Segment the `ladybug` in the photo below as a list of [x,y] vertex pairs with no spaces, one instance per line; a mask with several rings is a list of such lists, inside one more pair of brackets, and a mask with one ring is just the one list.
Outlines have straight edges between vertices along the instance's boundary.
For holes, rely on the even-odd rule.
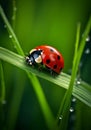
[[26,58],[27,65],[28,64],[32,66],[34,66],[38,65],[38,67],[41,63],[41,65],[46,67],[47,69],[51,71],[51,73],[55,72],[55,73],[59,74],[64,67],[64,60],[61,53],[53,47],[51,46],[45,45],[42,45],[38,46],[30,51],[29,54]]

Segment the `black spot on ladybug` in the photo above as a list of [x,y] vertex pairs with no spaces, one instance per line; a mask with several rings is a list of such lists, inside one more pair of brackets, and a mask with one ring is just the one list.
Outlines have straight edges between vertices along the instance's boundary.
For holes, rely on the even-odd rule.
[[53,68],[56,69],[57,67],[57,65],[54,65]]
[[60,60],[60,56],[58,54],[57,59]]
[[54,52],[54,50],[52,49],[49,50],[52,52]]
[[50,63],[50,59],[47,59],[46,62],[48,65]]

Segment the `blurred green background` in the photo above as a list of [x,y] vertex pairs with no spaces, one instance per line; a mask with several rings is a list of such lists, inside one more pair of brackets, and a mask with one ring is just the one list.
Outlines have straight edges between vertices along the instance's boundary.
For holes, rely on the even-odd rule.
[[[72,63],[74,51],[76,35],[77,24],[81,21],[81,35],[85,28],[87,22],[91,13],[91,0],[78,0],[74,1],[70,0],[69,1],[65,0],[64,1],[60,0],[15,0],[17,1],[9,0],[0,0],[0,4],[1,4],[9,21],[13,27],[16,34],[25,53],[25,55],[33,48],[38,45],[45,44],[53,46],[59,50],[62,54],[64,58],[65,63],[64,72],[69,73],[72,67]],[[9,117],[12,123],[14,123],[12,119],[13,116],[16,116],[16,120],[15,127],[16,130],[43,130],[48,130],[39,104],[35,93],[29,80],[25,72],[9,64],[4,62],[4,71],[6,90],[6,104],[4,107],[4,112],[2,115],[4,122],[8,127],[8,122],[6,120],[10,113],[9,107],[13,104],[17,104],[17,101],[20,101],[18,113],[15,113],[16,110],[12,112],[12,117]],[[74,116],[75,123],[69,123],[68,129],[73,130],[73,125],[75,130],[91,130],[91,109],[83,104],[77,100],[75,107],[76,110]],[[42,79],[39,79],[48,102],[55,116],[56,116],[62,99],[65,91],[64,89],[57,87],[53,84],[49,82]],[[85,53],[85,50],[89,48],[91,51],[91,41],[89,41],[84,51],[81,64],[80,71],[81,78],[91,84],[91,53]],[[0,16],[0,46],[4,47],[16,52],[8,33],[4,25],[2,18]],[[13,7],[15,1],[16,18],[14,21],[13,14]],[[14,97],[17,92],[17,98]],[[4,126],[1,122],[1,128]],[[23,96],[20,96],[20,91]],[[24,90],[21,92],[22,88]]]

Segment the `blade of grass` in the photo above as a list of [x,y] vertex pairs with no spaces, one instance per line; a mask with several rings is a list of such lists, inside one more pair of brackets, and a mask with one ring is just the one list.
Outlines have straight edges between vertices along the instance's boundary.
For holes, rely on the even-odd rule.
[[4,101],[5,103],[5,83],[4,76],[3,69],[1,61],[0,62],[0,68],[1,80],[0,78],[1,82],[1,86],[0,87],[1,87],[1,91],[0,94],[1,94],[0,98],[0,102],[3,104]]
[[[53,114],[48,106],[47,102],[46,101],[45,95],[43,93],[42,87],[40,87],[40,85],[39,80],[35,77],[37,76],[32,75],[32,80],[31,81],[34,87],[34,89],[38,98],[38,100],[42,102],[39,102],[41,107],[42,107],[42,111],[44,115],[46,122],[48,126],[48,129],[56,130],[54,129],[58,130],[57,126],[53,123],[55,123],[55,120]],[[29,73],[27,70],[27,73],[29,76],[31,78]]]
[[13,0],[12,3],[13,10],[12,19],[12,23],[13,31],[15,29],[15,25],[16,15],[17,8],[16,7],[16,0]]
[[[82,24],[78,23],[77,28],[76,39],[75,48],[74,55],[73,64],[73,68],[72,69],[74,69],[76,64],[76,60],[77,56],[76,58],[78,51],[79,47],[80,35],[80,31],[81,25]],[[75,70],[71,70],[73,71]]]
[[[41,99],[39,93],[37,92],[38,90],[36,89],[38,88],[34,86],[37,86],[38,85],[41,90],[41,92],[42,94],[40,95],[44,95],[43,91],[42,91],[40,83],[38,81],[37,77],[30,73],[29,74],[26,70],[26,72],[29,78],[31,83],[33,84],[33,88],[34,88],[36,94],[37,94],[37,98],[40,100],[38,100],[40,104],[42,111],[44,115],[44,117],[46,121],[48,124],[47,124],[49,128],[53,127],[50,125],[54,122],[52,122],[54,119],[53,115],[49,106],[46,100],[46,98],[45,98],[44,97],[46,96],[42,96],[42,97]],[[10,24],[9,23],[9,22],[6,16],[5,15],[5,14],[1,6],[0,7],[0,13],[7,27],[7,29],[9,33],[12,37],[12,42],[13,40],[14,47],[16,47],[16,49],[19,54],[24,56],[24,53],[16,36]],[[44,106],[42,104],[43,102],[41,101],[44,101],[44,104],[46,104],[45,108],[49,111],[44,111]],[[10,125],[12,125],[8,119],[6,120],[9,121],[8,123],[12,129],[15,127]],[[33,83],[34,79],[33,81],[33,77],[36,81],[36,82]],[[37,85],[36,84],[37,81]],[[44,98],[44,99],[42,99],[42,98]],[[49,116],[50,118],[48,118]],[[51,120],[49,119],[51,118]],[[50,122],[52,123],[49,123]]]
[[[46,73],[40,72],[39,74],[39,71],[31,67],[26,65],[25,62],[25,61],[24,57],[21,56],[15,53],[4,48],[0,47],[0,59],[1,59],[19,68],[28,72],[30,72],[37,76],[49,81],[59,86],[59,87],[63,87],[64,89],[68,89],[69,84],[71,77],[71,76],[67,74],[62,72],[59,76],[55,77],[55,78],[51,76]],[[82,81],[81,80],[81,84],[76,85],[76,81],[74,84],[73,93],[72,91],[73,96],[74,96],[87,105],[91,107],[91,86],[86,83]]]
[[15,46],[17,51],[20,55],[24,55],[23,51],[17,38],[8,20],[6,17],[6,16],[1,6],[0,7],[0,12],[1,16],[3,19],[9,33],[10,36],[11,34],[12,38],[10,39],[12,39],[14,46],[14,48]]
[[5,99],[5,83],[3,70],[2,63],[0,60],[0,129],[3,129],[4,127],[4,115],[3,104],[4,106],[6,102]]
[[83,35],[82,39],[80,43],[79,49],[78,49],[77,62],[76,66],[78,66],[82,55],[82,53],[84,49],[86,42],[85,43],[87,36],[88,38],[88,35],[91,29],[91,15],[88,22],[88,23],[84,32]]
[[[73,76],[71,76],[71,81],[70,82],[68,91],[66,93],[64,97],[62,102],[58,113],[57,122],[57,123],[61,114],[65,103],[65,100],[66,100],[68,94],[69,89],[74,89],[72,88],[73,86],[71,85],[70,84],[73,84],[74,83],[74,80],[72,80],[73,78],[72,78]],[[75,62],[76,62],[76,54],[77,54],[78,46],[79,46],[79,39],[80,38],[79,35],[80,35],[80,24],[79,23],[77,28],[76,43],[75,43],[74,61],[73,61],[73,66],[74,66],[73,68],[75,67]],[[73,72],[73,69],[72,72]],[[71,83],[72,82],[72,83]]]
[[86,38],[88,35],[90,31],[91,25],[91,18],[90,18],[86,27],[85,32],[84,30],[84,35],[81,41],[80,46],[78,49],[79,42],[79,38],[80,38],[79,34],[80,30],[80,26],[78,26],[77,31],[77,35],[75,49],[74,57],[73,62],[72,73],[70,82],[69,87],[69,88],[66,92],[64,96],[63,100],[60,107],[57,119],[57,123],[59,120],[58,116],[59,118],[61,114],[63,118],[62,119],[60,122],[59,128],[60,126],[60,128],[65,130],[67,127],[68,118],[69,114],[70,105],[71,101],[71,97],[74,83],[76,77],[79,64],[81,56],[82,56],[82,53],[84,49],[85,45],[86,41],[85,43]]
[[[71,97],[74,83],[76,75],[75,66],[77,53],[79,44],[79,40],[80,36],[79,37],[80,31],[80,24],[78,24],[77,29],[76,41],[75,46],[74,58],[73,62],[72,73],[71,78],[68,89],[65,94],[61,103],[59,111],[57,117],[56,123],[59,124],[60,129],[62,129],[66,130],[67,128],[68,120],[70,105]],[[59,120],[59,117],[62,116],[62,120]]]
[[[25,80],[23,78],[25,77],[22,76],[22,72],[18,73],[20,72],[17,70],[13,72],[15,73],[13,74],[17,74],[16,81],[16,82],[13,86],[12,97],[9,97],[12,99],[9,99],[9,104],[7,101],[8,109],[8,110],[6,118],[6,124],[4,124],[6,129],[11,130],[13,130],[15,125],[16,125],[18,115],[20,111],[19,110],[21,104],[22,96],[24,92],[25,88]],[[22,82],[20,82],[20,77],[22,77]]]

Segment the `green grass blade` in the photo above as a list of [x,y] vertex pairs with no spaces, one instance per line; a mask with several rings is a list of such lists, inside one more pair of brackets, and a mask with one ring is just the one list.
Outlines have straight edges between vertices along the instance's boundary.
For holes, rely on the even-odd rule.
[[[19,109],[21,105],[22,95],[24,94],[25,86],[25,80],[23,80],[22,71],[20,74],[16,69],[15,73],[17,74],[16,81],[17,81],[15,85],[17,86],[13,87],[12,96],[12,98],[7,101],[11,101],[10,102],[8,106],[8,109],[6,119],[5,121],[7,122],[4,124],[6,129],[13,130],[16,124],[18,115],[20,110],[21,109]],[[20,78],[22,75],[22,82],[20,82]]]
[[[35,91],[39,101],[40,105],[42,109],[42,111],[44,115],[46,123],[47,124],[49,129],[50,129],[54,128],[52,129],[55,130],[56,129],[57,130],[57,127],[58,126],[54,125],[55,120],[52,112],[48,105],[48,103],[46,101],[45,94],[43,92],[42,87],[40,87],[40,85],[39,80],[35,77],[37,76],[32,75],[32,80],[31,81],[33,85],[33,87]],[[27,71],[28,76],[31,78],[29,72]]]
[[76,38],[75,49],[74,56],[77,54],[79,45],[80,35],[80,31],[81,25],[82,24],[78,23],[77,28]]
[[1,84],[0,89],[0,103],[2,103],[2,105],[5,101],[5,83],[3,70],[2,63],[0,61],[0,73],[1,77],[0,75],[1,79],[0,78],[1,82],[0,80],[1,83],[0,86]]
[[83,35],[82,39],[80,43],[79,49],[78,49],[77,62],[76,66],[78,66],[82,55],[82,53],[84,49],[86,42],[85,43],[87,36],[88,38],[89,33],[91,29],[91,18],[90,16],[88,23],[84,32]]
[[16,4],[16,0],[13,0],[12,3],[13,10],[12,19],[12,23],[13,31],[15,28],[16,16],[16,10],[17,12]]
[[7,96],[4,94],[6,94],[5,91],[6,93],[5,88],[5,83],[3,70],[2,63],[0,60],[0,129],[3,129],[4,125],[4,112],[3,108],[6,103],[5,97]]
[[9,33],[9,35],[10,35],[13,42],[13,44],[17,51],[20,55],[24,55],[23,51],[16,36],[7,18],[6,17],[6,16],[1,6],[0,7],[0,13],[3,19]]
[[[42,96],[42,98],[40,98],[40,96],[38,92],[37,91],[37,87],[35,87],[36,85],[36,83],[37,82],[37,85],[40,87],[42,95],[43,95],[44,95],[43,91],[42,91],[40,83],[38,81],[37,77],[36,77],[30,73],[27,72],[27,69],[26,71],[31,82],[32,82],[34,90],[35,90],[35,92],[37,95],[38,100],[40,104],[41,108],[43,112],[44,116],[45,119],[48,124],[47,124],[49,128],[51,128],[51,124],[54,123],[52,121],[54,120],[53,115],[47,102],[45,98],[44,97],[45,96]],[[0,7],[0,13],[3,19],[5,24],[7,27],[7,29],[9,33],[9,35],[11,35],[14,47],[16,47],[16,49],[19,54],[24,56],[24,53],[16,36],[7,18],[1,6]],[[46,107],[48,111],[46,111],[48,112],[44,111],[44,107],[42,104],[43,103],[42,100],[44,100],[44,104],[46,104],[45,108]],[[13,62],[15,61],[9,60],[11,61],[17,65],[17,64],[21,66],[22,67],[20,63],[18,61],[20,59],[17,58],[17,63]],[[10,122],[9,120],[9,124],[12,129],[14,128]],[[33,84],[32,80],[33,82],[33,78],[37,79],[35,80],[37,81],[35,82]],[[42,99],[43,97],[45,99]],[[11,108],[13,107],[12,105]],[[21,91],[23,91],[22,89]],[[18,104],[17,106],[19,106]],[[50,118],[48,118],[49,116]],[[51,118],[51,120],[49,119]],[[1,56],[2,58],[2,55]],[[52,123],[49,123],[50,122]]]
[[[80,24],[78,24],[77,29],[76,41],[75,46],[74,58],[73,62],[72,73],[71,79],[69,85],[69,87],[64,96],[62,101],[58,112],[57,117],[56,123],[58,124],[60,115],[64,118],[61,120],[60,119],[59,127],[61,127],[61,129],[66,129],[67,127],[67,123],[68,119],[67,121],[68,118],[70,106],[70,101],[72,93],[74,82],[76,75],[75,66],[77,53],[79,44],[80,32]],[[65,122],[65,126],[64,124]]]
[[[53,83],[57,85],[66,89],[68,89],[69,84],[71,76],[62,72],[60,75],[55,78],[50,75],[47,74],[42,72],[39,73],[39,71],[30,67],[25,64],[25,58],[15,53],[4,48],[0,47],[0,59],[1,59],[13,65],[15,65],[15,66],[28,72],[30,72],[40,77]],[[76,85],[76,82],[74,85],[72,94],[81,101],[87,105],[91,107],[91,86],[86,83],[82,81],[81,80],[81,84]]]
[[[91,18],[90,18],[85,29],[83,38],[82,39],[80,43],[79,44],[80,32],[80,26],[78,26],[77,30],[77,34],[78,32],[76,39],[77,37],[76,41],[75,50],[73,62],[72,73],[70,82],[69,87],[65,94],[62,102],[60,107],[57,119],[57,123],[59,119],[58,117],[61,115],[63,116],[63,118],[60,122],[59,128],[60,126],[60,128],[65,130],[67,127],[69,112],[71,101],[71,97],[73,89],[74,83],[77,73],[80,61],[82,54],[83,51],[86,43],[85,41],[90,31],[91,25]],[[79,49],[78,46],[78,45],[80,45]]]

